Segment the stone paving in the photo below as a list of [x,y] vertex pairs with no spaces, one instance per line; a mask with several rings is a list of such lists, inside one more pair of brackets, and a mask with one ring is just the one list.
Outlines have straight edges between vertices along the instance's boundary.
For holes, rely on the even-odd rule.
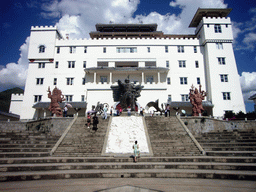
[[133,153],[133,151],[132,147],[134,144],[135,140],[137,140],[140,148],[139,149],[141,153],[149,153],[149,149],[147,141],[143,123],[142,117],[130,116],[128,117],[113,117],[112,120],[109,132],[107,144],[106,149],[106,153],[119,153],[123,154],[128,153]]
[[115,179],[112,178],[108,179],[77,179],[55,180],[26,181],[18,182],[9,182],[1,183],[0,187],[0,191],[11,192],[67,192],[71,191],[80,192],[115,192],[119,191],[130,192],[157,192],[161,191],[168,192],[183,192],[187,191],[200,192],[228,192],[226,191],[235,192],[255,192],[256,186],[256,181],[213,180],[205,179],[179,179],[159,178],[161,179],[153,178],[154,179],[123,178]]

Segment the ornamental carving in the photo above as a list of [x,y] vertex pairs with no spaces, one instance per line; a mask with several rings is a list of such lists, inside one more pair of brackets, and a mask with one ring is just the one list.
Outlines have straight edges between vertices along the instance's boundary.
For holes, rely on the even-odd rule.
[[50,107],[48,108],[52,113],[53,116],[54,114],[58,117],[63,117],[62,109],[60,107],[59,103],[62,103],[62,101],[65,101],[64,95],[62,95],[62,91],[60,90],[56,87],[55,87],[51,93],[50,88],[49,86],[48,89],[48,98],[52,99],[51,100]]
[[201,90],[202,85],[199,85],[199,90],[192,85],[190,90],[189,97],[190,101],[192,105],[192,115],[195,116],[201,116],[201,115],[204,110],[203,105],[202,107],[202,102],[207,94],[206,92]]

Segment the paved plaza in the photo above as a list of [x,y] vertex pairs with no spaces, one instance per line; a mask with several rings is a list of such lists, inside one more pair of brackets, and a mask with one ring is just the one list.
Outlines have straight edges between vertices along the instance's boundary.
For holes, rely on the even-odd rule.
[[20,182],[5,182],[1,183],[0,187],[0,191],[11,192],[70,192],[68,191],[77,192],[97,192],[95,191],[104,192],[115,192],[119,191],[130,192],[152,192],[156,191],[173,192],[188,192],[186,191],[201,192],[256,192],[256,181],[227,180],[191,179],[181,179],[159,178],[151,178],[147,179],[143,178],[120,178],[118,179],[110,178],[107,179],[79,179],[57,180],[24,181]]

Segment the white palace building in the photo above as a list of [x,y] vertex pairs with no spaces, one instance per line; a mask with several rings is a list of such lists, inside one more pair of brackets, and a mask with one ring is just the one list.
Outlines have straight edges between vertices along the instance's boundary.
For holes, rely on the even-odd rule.
[[228,16],[232,9],[203,9],[199,7],[189,26],[195,28],[195,34],[180,35],[166,34],[157,30],[157,24],[96,24],[96,31],[90,33],[90,39],[70,39],[62,36],[56,27],[31,27],[31,31],[28,57],[29,65],[24,95],[12,95],[10,112],[20,115],[20,119],[33,119],[46,117],[52,115],[48,109],[50,102],[47,91],[49,86],[52,91],[55,86],[61,90],[66,99],[73,107],[68,110],[69,115],[77,114],[81,117],[98,102],[105,103],[115,107],[118,103],[114,101],[111,86],[116,85],[118,80],[124,81],[127,77],[136,84],[144,86],[137,101],[137,106],[145,108],[148,102],[159,100],[159,105],[169,103],[171,108],[178,107],[185,110],[189,116],[192,112],[192,106],[189,101],[188,95],[192,84],[198,88],[200,83],[207,94],[203,105],[209,116],[222,116],[227,111],[237,112],[241,111],[245,112],[245,108],[232,44],[233,40],[231,20]]

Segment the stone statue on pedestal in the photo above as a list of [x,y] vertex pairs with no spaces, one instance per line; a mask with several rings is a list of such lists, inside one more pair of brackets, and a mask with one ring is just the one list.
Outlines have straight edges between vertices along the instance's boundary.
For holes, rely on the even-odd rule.
[[111,86],[112,91],[113,89],[113,93],[114,101],[116,102],[120,101],[121,108],[122,107],[126,111],[129,106],[131,109],[131,111],[135,111],[135,105],[138,97],[140,97],[140,93],[143,87],[144,86],[139,85],[135,86],[133,82],[132,84],[128,78],[127,78],[123,84],[119,79],[118,82],[118,86]]
[[190,90],[189,97],[190,101],[192,105],[192,110],[193,114],[191,115],[196,116],[201,116],[201,115],[204,110],[203,105],[202,107],[202,102],[207,94],[205,91],[201,91],[201,87],[203,86],[199,85],[199,92],[197,88],[194,89],[194,86],[192,85]]
[[49,86],[48,89],[48,98],[52,99],[51,100],[51,101],[50,105],[48,109],[50,110],[48,111],[51,111],[54,116],[54,114],[58,117],[63,117],[62,109],[60,107],[59,103],[62,103],[62,101],[65,101],[64,94],[63,96],[61,90],[59,90],[56,86],[51,93],[50,88]]

